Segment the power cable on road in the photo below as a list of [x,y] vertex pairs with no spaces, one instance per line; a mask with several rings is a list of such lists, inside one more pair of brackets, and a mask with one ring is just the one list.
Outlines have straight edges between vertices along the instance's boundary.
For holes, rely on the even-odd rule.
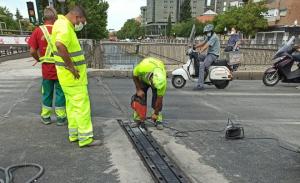
[[29,168],[27,167],[35,168],[39,170],[38,173],[31,178],[26,181],[23,182],[28,183],[33,183],[37,181],[43,174],[44,173],[44,169],[41,165],[35,164],[31,163],[33,164],[26,164],[12,165],[6,168],[0,167],[0,172],[3,172],[4,174],[5,179],[1,179],[0,177],[0,183],[13,183],[13,172],[17,170],[17,169],[24,168]]
[[[185,137],[189,137],[189,133],[204,132],[209,132],[218,133],[223,132],[227,129],[225,128],[221,130],[209,129],[203,129],[185,130],[179,130],[173,127],[166,125],[166,123],[163,123],[164,127],[171,130],[175,132],[172,136],[174,137],[178,137],[180,138]],[[269,140],[276,141],[278,146],[279,147],[285,150],[296,153],[300,153],[300,149],[295,150],[282,145],[280,142],[281,142],[278,138],[268,137],[246,137],[242,139],[239,140]],[[155,125],[155,123],[151,121],[147,120],[145,121],[150,124]],[[285,142],[285,144],[292,146],[292,145],[288,144],[290,143]]]

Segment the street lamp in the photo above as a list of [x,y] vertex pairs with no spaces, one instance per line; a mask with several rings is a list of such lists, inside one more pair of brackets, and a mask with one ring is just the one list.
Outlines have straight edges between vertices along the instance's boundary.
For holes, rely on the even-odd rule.
[[19,26],[20,30],[20,35],[23,35],[23,32],[21,24],[21,19],[18,19]]
[[[3,29],[1,24],[4,24],[5,28],[6,29],[7,29],[6,24],[5,22],[0,22],[1,34],[3,34]],[[5,15],[0,15],[0,17],[4,18],[5,17],[7,16]]]
[[64,15],[64,5],[66,0],[58,0],[59,4],[60,2],[62,6],[61,7],[61,11]]
[[3,35],[3,31],[2,24],[4,24],[5,29],[7,29],[6,24],[5,22],[0,22],[1,35],[2,33]]

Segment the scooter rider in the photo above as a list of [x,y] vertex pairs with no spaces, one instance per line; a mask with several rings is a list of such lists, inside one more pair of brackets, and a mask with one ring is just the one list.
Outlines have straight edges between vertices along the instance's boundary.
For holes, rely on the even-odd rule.
[[197,59],[194,60],[200,61],[199,62],[199,77],[197,85],[194,89],[195,90],[204,90],[204,79],[205,69],[209,69],[207,68],[215,61],[216,61],[220,54],[220,42],[218,37],[214,31],[213,32],[214,26],[211,24],[209,24],[204,27],[204,35],[205,33],[207,37],[206,37],[205,41],[199,44],[195,47],[196,49],[198,48],[201,50],[198,52],[202,53],[202,52],[207,50],[207,55],[199,54]]
[[[153,57],[149,57],[144,59],[134,68],[133,73],[133,80],[135,84],[136,88],[136,95],[142,98],[147,102],[147,91],[150,87],[152,90],[152,103],[153,113],[151,119],[156,123],[156,127],[159,131],[163,129],[162,120],[162,116],[161,112],[163,103],[163,96],[165,95],[167,86],[166,73],[165,67],[162,61]],[[134,123],[131,124],[131,127],[138,127],[142,122],[136,112],[133,113]]]

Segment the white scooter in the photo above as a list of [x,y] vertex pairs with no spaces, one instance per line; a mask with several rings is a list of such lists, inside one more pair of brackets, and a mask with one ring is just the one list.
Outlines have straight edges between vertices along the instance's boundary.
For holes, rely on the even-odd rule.
[[[205,72],[205,84],[211,85],[215,85],[215,87],[219,89],[223,89],[227,87],[229,83],[229,82],[233,80],[233,77],[232,72],[236,70],[238,68],[239,64],[229,64],[227,60],[217,60],[208,68],[208,72],[209,73]],[[192,80],[190,81],[197,82],[198,80],[198,75],[196,75],[195,66],[193,57],[191,60],[191,54],[195,53],[196,51],[191,48],[187,51],[187,55],[189,56],[187,63],[182,66],[182,67],[177,69],[172,72],[172,85],[176,88],[181,88],[185,86],[187,80]]]

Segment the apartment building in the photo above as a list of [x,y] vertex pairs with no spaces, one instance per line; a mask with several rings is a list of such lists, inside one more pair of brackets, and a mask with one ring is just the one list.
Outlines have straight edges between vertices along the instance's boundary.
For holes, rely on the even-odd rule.
[[[168,22],[168,18],[170,14],[172,23],[177,23],[180,19],[181,4],[182,4],[184,0],[147,0],[147,6],[141,7],[142,23],[142,25],[144,25],[146,29],[146,34],[150,36],[159,36],[159,35],[163,36],[165,33],[166,26]],[[192,17],[196,17],[203,14],[205,9],[205,0],[191,0],[190,5],[191,3],[191,13]]]

